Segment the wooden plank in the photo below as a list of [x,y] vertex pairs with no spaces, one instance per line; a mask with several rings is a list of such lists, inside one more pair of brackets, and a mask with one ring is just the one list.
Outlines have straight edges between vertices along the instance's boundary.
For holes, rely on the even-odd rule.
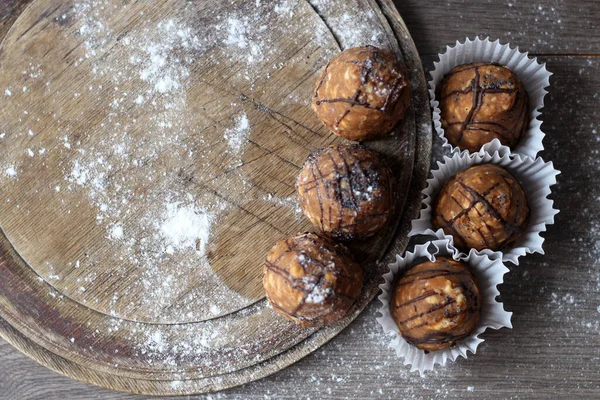
[[600,41],[597,33],[600,28],[600,2],[589,0],[564,1],[544,0],[532,2],[528,1],[510,0],[495,1],[489,0],[449,0],[445,1],[427,0],[395,0],[394,2],[405,20],[421,55],[434,55],[444,51],[446,45],[452,45],[458,40],[464,41],[467,36],[473,38],[477,35],[484,37],[489,36],[493,39],[501,39],[535,54],[600,54]]

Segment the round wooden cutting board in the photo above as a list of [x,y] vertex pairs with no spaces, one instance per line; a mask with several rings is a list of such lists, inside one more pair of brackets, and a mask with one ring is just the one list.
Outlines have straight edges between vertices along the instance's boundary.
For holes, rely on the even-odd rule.
[[[420,210],[420,193],[428,173],[431,144],[431,122],[425,80],[416,48],[392,3],[387,0],[326,1],[320,0],[195,1],[35,0],[21,14],[7,34],[0,48],[0,318],[0,334],[33,359],[70,377],[117,390],[162,395],[188,394],[214,391],[255,380],[282,369],[324,344],[353,320],[376,294],[386,263],[405,249],[410,222]],[[264,298],[261,279],[264,255],[277,239],[312,228],[300,212],[295,196],[295,178],[310,151],[341,141],[320,124],[309,105],[319,70],[342,49],[369,44],[390,49],[409,67],[413,99],[407,116],[387,138],[365,145],[382,153],[396,174],[401,193],[397,216],[384,233],[350,246],[368,274],[362,296],[350,315],[336,326],[318,330],[300,328],[274,313]]]

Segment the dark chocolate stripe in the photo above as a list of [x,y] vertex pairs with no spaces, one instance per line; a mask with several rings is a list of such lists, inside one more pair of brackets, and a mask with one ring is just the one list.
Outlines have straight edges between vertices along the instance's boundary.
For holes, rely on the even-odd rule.
[[395,101],[397,96],[396,95],[398,91],[400,88],[405,86],[405,85],[402,79],[400,79],[401,75],[395,77],[395,80],[392,86],[392,89],[387,96],[383,106],[382,106],[380,110],[386,112],[387,108],[390,103]]
[[424,277],[404,282],[405,281],[399,281],[397,285],[398,286],[402,286],[416,282],[420,282],[425,281],[439,277],[444,276],[456,276],[460,275],[469,274],[469,272],[467,271],[449,271],[445,273],[440,273],[436,275],[428,277]]
[[470,93],[473,89],[473,87],[474,86],[470,85],[465,89],[458,89],[450,92],[444,95],[441,99],[442,100],[444,100],[452,96],[460,94],[466,94]]
[[[517,92],[517,88],[508,89],[510,88],[499,88],[495,89],[487,88],[482,88],[482,91],[486,94],[495,94],[504,93],[508,94]],[[470,93],[474,87],[470,86],[465,89],[458,89],[445,94],[441,99],[446,99],[452,96],[460,94],[466,94]]]
[[[483,219],[484,216],[475,206],[474,209],[478,214],[481,218],[482,223],[483,222],[484,226],[490,234],[490,235],[494,241],[495,244],[497,244],[497,241],[495,237],[492,232],[493,232],[491,227],[488,224],[484,218]],[[486,237],[481,231],[481,227],[477,229],[478,232],[482,238],[487,249],[488,248],[492,248],[492,246],[488,241]]]
[[383,111],[381,109],[374,107],[369,104],[365,102],[361,102],[353,99],[339,98],[334,98],[332,99],[326,99],[318,100],[314,103],[317,105],[320,105],[324,103],[334,103],[338,102],[347,103],[353,105],[358,105],[366,108],[375,110],[379,111]]
[[516,88],[482,88],[486,95],[487,94],[508,93],[506,94],[518,92],[517,91],[519,90]]
[[341,117],[337,120],[336,121],[334,125],[337,129],[338,128],[343,119],[350,113],[350,109],[346,109],[348,110],[345,110]]
[[325,67],[322,77],[315,91],[314,98],[318,97],[318,92],[326,80],[327,75],[329,66],[330,66],[330,63],[328,63]]
[[[315,181],[319,181],[322,182],[323,178],[320,170],[316,162],[311,162],[311,172]],[[316,194],[320,209],[320,218],[319,222],[321,227],[322,230],[323,228],[324,212],[323,204],[323,200],[322,200],[320,191],[317,186]],[[315,173],[315,169],[318,173],[320,177],[318,179]]]
[[467,71],[479,68],[481,65],[466,64],[462,66],[462,69],[460,66],[455,69],[454,70],[449,72],[444,76],[444,80],[456,74]]
[[[421,313],[408,318],[402,321],[400,321],[400,324],[404,324],[408,322],[416,319],[421,318],[434,312],[444,308],[449,305],[456,303],[456,299],[451,299],[446,302],[438,305],[427,310]],[[421,325],[416,326],[419,327],[425,325],[425,324]],[[417,328],[415,327],[411,327],[411,329]]]
[[[452,314],[444,315],[444,319],[448,319],[453,318],[464,313],[468,311],[467,309],[463,309],[459,311]],[[411,329],[417,329],[424,326],[429,325],[429,322],[431,321],[424,321],[422,323],[411,327]]]
[[483,94],[482,90],[480,86],[480,74],[478,69],[475,69],[475,78],[472,84],[474,88],[473,93],[473,102],[472,107],[464,121],[461,127],[460,136],[458,142],[462,140],[466,126],[470,123],[472,119],[475,112],[479,111],[482,102]]
[[428,291],[430,292],[426,292],[420,296],[418,296],[404,303],[397,306],[397,308],[401,308],[414,303],[420,301],[437,294],[435,291]]
[[[337,228],[339,229],[341,225],[343,218],[343,211],[344,210],[343,203],[343,194],[341,189],[342,185],[342,181],[344,177],[340,172],[336,161],[331,153],[331,151],[327,151],[327,155],[332,163],[335,176],[336,186],[333,187],[333,193],[336,200],[338,204],[338,211]],[[333,222],[331,219],[331,204],[329,210],[330,219],[328,222],[330,226],[333,226]]]
[[[352,187],[352,182],[353,178],[350,167],[340,148],[339,147],[337,148],[340,159],[341,159],[344,166],[345,174],[348,178],[348,183],[351,189]],[[359,203],[356,199],[352,190],[350,190],[351,197],[352,199],[352,203],[354,207],[358,207]],[[338,229],[341,224],[341,220],[339,224],[338,225]]]
[[[454,216],[451,220],[447,221],[445,227],[451,227],[458,219],[467,214],[480,201],[472,195],[473,199],[466,208],[462,209],[458,214]],[[481,196],[487,196],[493,190],[501,184],[497,182],[485,191]],[[450,197],[458,206],[462,208],[462,206],[460,202],[452,196]],[[465,185],[457,179],[457,182],[463,186]]]
[[[457,180],[460,185],[480,203],[483,204],[487,211],[495,218],[502,222],[507,229],[516,231],[518,233],[522,232],[522,228],[514,225],[504,220],[497,210],[491,205],[485,197],[480,194],[475,190],[469,187],[459,180]],[[512,185],[507,185],[510,187]]]
[[409,343],[414,345],[425,344],[444,344],[450,342],[455,342],[469,336],[470,333],[460,334],[461,335],[446,334],[442,334],[438,332],[429,335],[423,336],[422,338],[408,337],[404,337]]

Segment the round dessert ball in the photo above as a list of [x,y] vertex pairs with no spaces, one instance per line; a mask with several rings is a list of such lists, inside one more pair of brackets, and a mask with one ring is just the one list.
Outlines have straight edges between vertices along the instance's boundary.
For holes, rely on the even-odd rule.
[[456,174],[445,183],[437,196],[433,209],[433,217],[432,224],[435,230],[442,228],[445,233],[453,236],[455,245],[464,250],[471,248],[478,250],[489,249],[494,251],[499,250],[515,242],[528,225],[529,210],[527,198],[519,182],[506,170],[500,166],[489,164],[482,164],[473,166]]
[[318,117],[332,132],[346,139],[359,141],[376,139],[388,133],[403,116],[409,104],[410,94],[408,73],[391,52],[370,46],[352,48],[344,51],[331,60],[321,73],[313,97],[312,106]]
[[404,272],[395,285],[390,305],[391,314],[405,340],[420,349],[427,351],[434,351],[454,346],[469,335],[476,327],[479,320],[482,307],[482,298],[475,279],[466,263],[446,257],[439,257],[433,262],[428,261],[416,265]]
[[457,66],[445,75],[436,95],[441,113],[441,124],[447,139],[452,145],[475,153],[485,144],[495,139],[499,139],[502,144],[513,148],[527,129],[529,122],[529,102],[528,95],[524,87],[515,74],[507,68],[497,64],[483,63],[476,63]]
[[343,144],[319,149],[311,154],[306,161],[297,180],[297,187],[299,202],[305,216],[319,229],[328,235],[341,240],[359,239],[369,237],[383,228],[393,214],[396,201],[393,174],[376,153],[356,144],[352,145]]
[[267,255],[264,271],[263,282],[267,298],[276,312],[305,327],[319,327],[333,324],[345,317],[359,296],[363,283],[363,273],[361,267],[355,263],[346,248],[326,237],[312,233],[302,233],[277,242]]

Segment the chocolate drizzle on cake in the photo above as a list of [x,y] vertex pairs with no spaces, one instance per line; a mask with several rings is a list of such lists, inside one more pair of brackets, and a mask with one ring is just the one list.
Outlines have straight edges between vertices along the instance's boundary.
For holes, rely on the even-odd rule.
[[377,154],[359,145],[339,145],[322,148],[312,153],[305,163],[297,181],[297,187],[300,205],[304,213],[317,228],[331,236],[341,239],[361,238],[373,235],[385,225],[394,211],[396,199],[392,172],[384,165]]
[[436,96],[439,100],[441,122],[447,140],[454,146],[471,151],[476,151],[485,144],[496,138],[503,144],[513,148],[528,128],[528,116],[529,104],[527,92],[514,73],[499,64],[483,63],[475,63],[456,67],[447,74],[437,89]]
[[390,305],[391,313],[402,335],[407,342],[426,351],[438,350],[454,345],[469,335],[477,325],[482,306],[481,296],[474,277],[466,264],[446,257],[439,257],[433,262],[425,262],[412,267],[401,276],[396,283]]
[[470,247],[478,250],[489,249],[496,251],[515,242],[523,232],[527,225],[529,217],[529,210],[525,193],[516,179],[502,167],[488,164],[474,166],[458,173],[447,181],[442,188],[436,198],[433,209],[432,225],[435,230],[442,228],[445,233],[452,235],[457,246],[467,252]]

